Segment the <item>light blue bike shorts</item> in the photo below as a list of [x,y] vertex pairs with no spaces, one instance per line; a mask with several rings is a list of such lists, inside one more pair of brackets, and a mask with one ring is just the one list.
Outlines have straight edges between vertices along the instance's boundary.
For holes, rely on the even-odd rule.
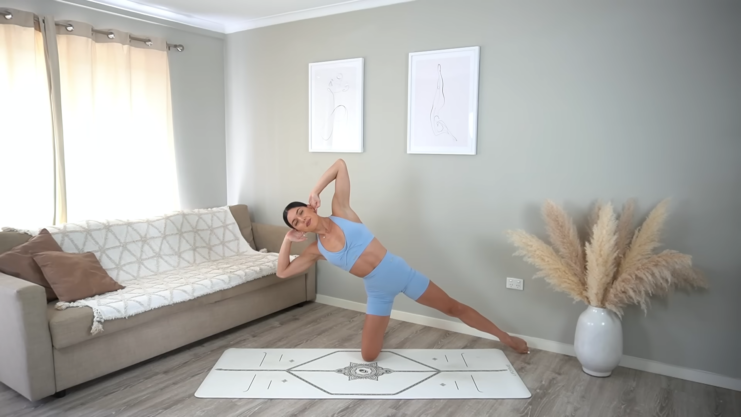
[[363,279],[367,295],[367,314],[381,316],[390,316],[394,300],[399,293],[403,293],[411,299],[416,301],[427,289],[430,281],[426,276],[412,268],[400,257],[387,252],[383,259],[375,269]]

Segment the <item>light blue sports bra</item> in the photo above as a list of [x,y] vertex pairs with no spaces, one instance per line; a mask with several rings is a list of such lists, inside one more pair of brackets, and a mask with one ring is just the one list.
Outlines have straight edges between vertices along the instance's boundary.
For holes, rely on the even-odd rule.
[[345,236],[345,245],[339,252],[331,252],[325,249],[319,239],[318,242],[318,248],[327,261],[334,265],[339,267],[344,270],[349,271],[366,248],[373,240],[374,236],[364,224],[353,222],[339,217],[332,216],[328,217],[341,228]]

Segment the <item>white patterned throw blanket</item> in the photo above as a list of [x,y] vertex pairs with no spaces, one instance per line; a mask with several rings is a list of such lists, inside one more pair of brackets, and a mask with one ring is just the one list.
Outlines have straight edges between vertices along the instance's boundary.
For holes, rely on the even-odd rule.
[[56,309],[88,306],[94,310],[94,320],[91,333],[96,334],[103,330],[102,323],[106,320],[125,318],[164,306],[186,301],[235,286],[276,272],[278,254],[254,251],[242,236],[238,226],[228,207],[182,211],[148,219],[129,221],[118,220],[71,223],[46,228],[65,252],[93,252],[111,277],[127,288],[70,303],[58,302]]

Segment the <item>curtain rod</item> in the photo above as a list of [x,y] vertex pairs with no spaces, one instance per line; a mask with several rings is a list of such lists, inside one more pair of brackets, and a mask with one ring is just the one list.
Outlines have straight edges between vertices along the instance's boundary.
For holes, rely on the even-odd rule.
[[[153,45],[151,39],[132,36],[130,34],[129,39],[142,42],[149,46]],[[166,43],[168,50],[174,49],[180,52],[184,51],[185,47],[181,44],[174,44]],[[95,29],[91,29],[94,33],[105,34],[107,35],[109,39],[114,39],[116,34],[112,33],[114,32]],[[55,23],[56,26],[66,27],[64,28],[69,32],[74,31],[74,26],[70,23],[65,24],[63,23]],[[14,17],[11,12],[6,10],[2,12],[3,16],[6,20],[10,20]],[[35,16],[33,20],[40,23],[39,17]]]
[[[129,39],[142,42],[149,46],[152,46],[152,40],[147,38],[142,38],[129,35]],[[110,39],[114,39],[115,35],[112,31],[108,31],[96,29],[92,28],[92,32],[101,34],[105,34]],[[166,43],[168,51],[173,48],[179,52],[184,51],[184,46],[181,44],[174,44]],[[55,23],[56,26],[64,27],[69,32],[74,31],[74,26],[70,23],[65,24],[63,23]]]

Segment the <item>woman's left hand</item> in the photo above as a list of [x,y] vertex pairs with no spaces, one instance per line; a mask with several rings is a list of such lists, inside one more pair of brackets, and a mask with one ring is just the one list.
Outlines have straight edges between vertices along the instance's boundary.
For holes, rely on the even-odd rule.
[[530,353],[529,348],[526,342],[522,339],[518,337],[513,336],[509,336],[509,337],[502,341],[503,343],[511,348],[517,352],[523,354]]
[[313,192],[310,195],[308,205],[316,210],[318,210],[321,205],[321,201],[319,196],[317,193]]
[[286,234],[286,238],[292,242],[302,242],[306,240],[307,238],[304,233],[297,230],[291,230]]

